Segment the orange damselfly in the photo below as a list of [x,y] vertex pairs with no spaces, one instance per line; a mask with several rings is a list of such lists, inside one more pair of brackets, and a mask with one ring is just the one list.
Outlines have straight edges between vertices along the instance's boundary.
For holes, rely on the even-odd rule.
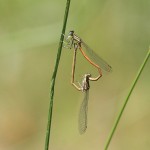
[[[88,62],[98,69],[99,75],[96,77],[90,77],[91,82],[92,81],[97,81],[101,76],[102,78],[102,70],[100,69],[106,70],[104,71],[110,72],[112,69],[110,65],[108,65],[106,61],[105,61],[100,57],[90,48],[89,47],[81,38],[74,33],[74,31],[70,31],[66,39],[67,45],[66,47],[72,49],[70,48],[74,48],[74,54],[72,68],[72,77],[71,82],[74,87],[78,90],[81,91],[80,87],[75,84],[74,82],[75,66],[76,62],[76,58],[77,50],[79,49],[84,57],[85,57]],[[84,47],[84,51],[83,49],[82,47]]]

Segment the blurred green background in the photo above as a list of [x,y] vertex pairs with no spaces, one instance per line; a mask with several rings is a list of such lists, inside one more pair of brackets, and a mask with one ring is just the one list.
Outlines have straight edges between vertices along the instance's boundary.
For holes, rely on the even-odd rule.
[[[86,133],[81,136],[78,132],[77,124],[79,108],[83,98],[83,94],[75,90],[70,83],[71,75],[71,67],[73,51],[68,49],[63,49],[56,82],[55,90],[53,115],[50,148],[54,150],[102,150],[109,133],[117,114],[121,107],[128,92],[130,86],[148,50],[150,43],[150,0],[128,0],[124,1],[116,0],[96,0],[92,1],[80,0],[72,1],[70,8],[66,33],[73,29],[93,49],[113,67],[112,73],[106,74],[97,82],[92,82],[90,92],[88,120],[88,128]],[[0,3],[0,150],[40,150],[44,149],[45,137],[49,104],[49,96],[50,82],[55,62],[61,32],[66,0],[61,1],[59,0],[28,0],[24,1],[14,0],[1,0]],[[114,150],[148,150],[150,147],[150,136],[149,132],[150,122],[150,96],[149,92],[150,86],[150,80],[149,76],[150,66],[150,60],[146,66],[131,97],[112,140],[109,149]],[[92,73],[93,77],[97,75],[97,71],[89,65],[78,52],[78,59],[76,77],[77,81],[82,79],[83,73]]]

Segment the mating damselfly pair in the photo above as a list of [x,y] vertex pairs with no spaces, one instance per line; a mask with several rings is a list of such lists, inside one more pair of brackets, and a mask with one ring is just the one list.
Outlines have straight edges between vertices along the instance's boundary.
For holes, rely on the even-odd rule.
[[[99,80],[102,76],[102,69],[106,71],[106,72],[110,72],[112,69],[110,65],[108,65],[106,61],[105,61],[100,57],[91,49],[88,46],[81,38],[74,33],[74,31],[70,31],[68,35],[65,39],[64,43],[66,43],[64,47],[71,49],[73,48],[74,52],[72,67],[72,72],[71,83],[78,91],[82,91],[84,94],[84,98],[81,105],[80,109],[79,114],[78,126],[80,134],[82,134],[86,131],[87,127],[87,121],[88,105],[89,93],[90,85],[89,81],[95,81]],[[85,73],[81,84],[77,85],[74,80],[75,76],[75,73],[77,50],[79,50],[87,61],[94,67],[98,70],[98,76],[96,77],[91,77],[93,76],[89,73]]]

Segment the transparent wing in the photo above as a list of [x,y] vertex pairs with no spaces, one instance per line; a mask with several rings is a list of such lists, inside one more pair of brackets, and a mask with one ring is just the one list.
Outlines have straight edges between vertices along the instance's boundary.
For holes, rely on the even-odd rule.
[[80,107],[79,116],[78,124],[79,123],[78,125],[79,133],[82,134],[86,131],[87,127],[87,121],[88,107],[89,92],[89,90],[88,90],[84,92],[84,98],[82,103]]
[[107,64],[107,62],[100,57],[90,48],[89,48],[87,44],[82,41],[83,48],[84,46],[85,48],[86,54],[88,54],[88,56],[93,62],[97,64],[104,70],[108,72],[111,72],[112,71],[112,67],[111,66]]

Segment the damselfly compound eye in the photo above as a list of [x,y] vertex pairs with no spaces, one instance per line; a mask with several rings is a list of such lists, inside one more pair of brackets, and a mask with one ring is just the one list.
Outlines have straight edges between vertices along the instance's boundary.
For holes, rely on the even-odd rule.
[[68,35],[73,36],[74,32],[73,30],[68,33],[70,34]]

